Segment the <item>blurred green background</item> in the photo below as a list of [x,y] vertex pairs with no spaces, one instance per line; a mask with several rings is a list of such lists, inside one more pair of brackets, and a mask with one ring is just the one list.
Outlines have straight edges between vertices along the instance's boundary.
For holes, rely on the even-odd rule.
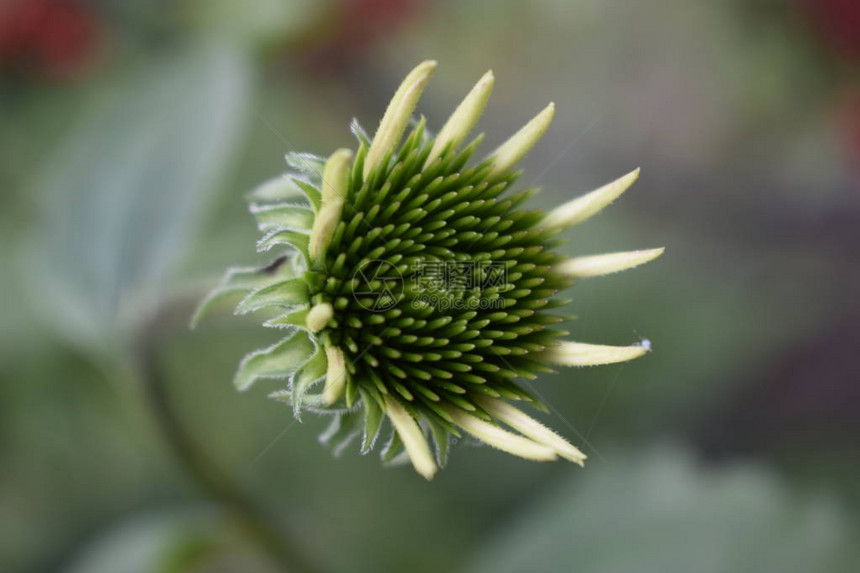
[[[155,334],[172,400],[195,439],[252,495],[322,570],[350,572],[513,571],[612,573],[856,571],[860,504],[860,92],[860,5],[853,0],[655,1],[591,0],[301,0],[3,0],[0,4],[0,544],[0,571],[125,572],[278,571],[188,475],[166,447],[131,363],[134,334],[158,310],[167,315]],[[572,329],[577,340],[622,344],[650,338],[655,351],[640,362],[543,376],[533,385],[554,407],[548,423],[582,446],[591,459],[584,470],[569,464],[535,464],[467,444],[454,450],[448,468],[428,484],[408,468],[388,469],[352,450],[336,459],[316,441],[325,419],[294,423],[287,407],[265,398],[267,387],[238,395],[230,379],[243,353],[276,340],[251,320],[220,312],[194,333],[185,328],[191,301],[230,264],[254,264],[256,230],[241,196],[254,185],[284,171],[283,153],[296,150],[326,154],[353,141],[347,126],[354,116],[371,130],[404,72],[426,57],[441,64],[418,109],[437,128],[481,74],[492,67],[498,80],[482,124],[490,149],[552,99],[557,120],[525,163],[524,181],[545,188],[533,203],[547,208],[641,166],[643,176],[625,199],[571,235],[564,252],[580,254],[667,245],[667,255],[643,269],[576,285]]]

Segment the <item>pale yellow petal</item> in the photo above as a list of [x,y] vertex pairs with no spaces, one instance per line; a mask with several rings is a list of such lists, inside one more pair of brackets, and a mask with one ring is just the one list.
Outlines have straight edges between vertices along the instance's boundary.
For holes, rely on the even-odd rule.
[[353,153],[348,149],[338,149],[327,161],[323,170],[321,194],[321,206],[315,217],[309,240],[309,254],[312,261],[318,260],[324,253],[332,237],[340,218],[349,183],[350,163]]
[[494,84],[494,76],[492,71],[488,71],[478,82],[460,104],[440,131],[436,139],[429,155],[425,162],[425,167],[440,155],[449,144],[453,149],[463,143],[480,118],[489,100]]
[[581,366],[604,365],[628,361],[642,356],[650,351],[650,345],[613,346],[564,341],[548,348],[539,355],[542,359],[554,364],[569,366]]
[[330,406],[336,402],[340,398],[344,391],[346,384],[347,372],[344,354],[341,349],[335,346],[326,345],[325,349],[327,360],[327,370],[325,383],[322,394],[323,401],[326,406]]
[[587,456],[582,452],[556,433],[539,422],[504,400],[487,396],[481,396],[476,399],[479,405],[489,414],[536,442],[552,448],[562,457],[582,466]]
[[576,257],[565,261],[556,266],[555,270],[572,278],[582,278],[600,276],[614,273],[633,268],[655,259],[664,253],[664,247],[654,249],[620,252],[589,256]]
[[437,61],[428,60],[421,63],[409,73],[393,96],[380,123],[364,161],[363,174],[365,178],[390,153],[396,149],[407,127],[412,114],[429,79],[437,66]]
[[387,395],[383,397],[386,405],[386,413],[394,426],[416,471],[428,480],[432,479],[437,470],[433,455],[427,442],[425,435],[416,421],[395,399]]
[[555,103],[551,103],[515,134],[492,153],[489,158],[493,163],[492,175],[500,174],[514,167],[536,144],[540,140],[552,121],[555,111]]
[[581,223],[595,215],[610,204],[629,188],[639,177],[640,170],[638,168],[633,171],[610,183],[561,205],[551,211],[540,224],[542,228],[549,229],[562,230]]
[[327,302],[323,302],[314,305],[309,311],[305,320],[307,328],[312,332],[317,332],[325,328],[327,324],[334,316],[334,310],[332,305]]
[[484,421],[456,407],[448,406],[446,410],[456,424],[476,438],[493,447],[516,456],[536,461],[551,461],[556,459],[555,449],[507,431],[497,426]]

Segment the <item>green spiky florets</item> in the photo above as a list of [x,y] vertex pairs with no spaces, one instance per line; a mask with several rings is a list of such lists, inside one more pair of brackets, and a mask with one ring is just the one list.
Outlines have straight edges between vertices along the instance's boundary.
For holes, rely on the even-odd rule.
[[[362,142],[353,167],[343,215],[322,263],[306,275],[313,303],[330,302],[338,314],[321,334],[346,351],[351,377],[346,394],[348,405],[359,387],[380,402],[379,392],[398,395],[423,415],[451,422],[438,403],[446,402],[475,413],[482,410],[471,398],[475,393],[531,400],[511,379],[546,369],[527,355],[544,349],[560,333],[546,327],[561,320],[545,311],[563,302],[549,298],[571,282],[552,268],[562,259],[548,248],[555,232],[535,228],[544,214],[517,208],[534,190],[523,191],[504,199],[500,196],[518,177],[512,172],[489,178],[490,162],[468,165],[477,144],[443,155],[426,168],[421,168],[434,142],[424,136],[423,120],[413,131],[394,159],[373,170],[366,181],[360,175],[367,142]],[[424,281],[426,269],[436,272],[469,272],[470,276],[449,280]],[[436,307],[426,300],[438,300]],[[486,276],[494,270],[499,276]]]
[[[281,250],[285,253],[264,269],[234,269],[201,307],[202,312],[223,295],[246,292],[236,311],[276,310],[265,326],[289,329],[288,337],[275,345],[245,357],[236,376],[237,387],[246,388],[257,378],[289,378],[289,387],[273,395],[291,403],[297,417],[304,408],[335,416],[323,439],[338,450],[360,435],[364,453],[372,448],[387,416],[393,424],[382,455],[388,461],[407,456],[426,478],[436,470],[427,453],[425,432],[432,434],[438,465],[444,465],[451,436],[460,436],[462,430],[501,449],[533,459],[552,459],[557,454],[580,463],[586,457],[559,437],[509,405],[506,399],[543,406],[517,382],[548,370],[547,362],[566,364],[608,363],[641,355],[641,349],[571,344],[561,352],[557,325],[564,319],[551,311],[568,302],[554,297],[579,275],[564,267],[578,264],[553,252],[560,232],[594,205],[568,207],[549,215],[521,206],[537,189],[511,190],[519,176],[502,156],[520,158],[546,128],[529,126],[485,161],[471,160],[481,138],[459,149],[457,132],[467,112],[458,110],[436,139],[427,132],[423,118],[415,124],[403,144],[380,151],[355,123],[358,152],[340,151],[327,160],[306,154],[288,154],[287,159],[294,172],[251,193],[251,209],[264,235],[257,244],[260,251]],[[373,141],[391,138],[413,109],[398,99],[411,97],[401,86]],[[627,261],[624,266],[600,257],[596,265],[609,273],[644,261]],[[500,421],[524,434],[520,436],[498,427]],[[323,392],[312,394],[311,387],[323,382]],[[595,261],[579,261],[579,266],[594,267]],[[469,96],[486,104],[486,95]],[[600,201],[611,201],[604,189]]]

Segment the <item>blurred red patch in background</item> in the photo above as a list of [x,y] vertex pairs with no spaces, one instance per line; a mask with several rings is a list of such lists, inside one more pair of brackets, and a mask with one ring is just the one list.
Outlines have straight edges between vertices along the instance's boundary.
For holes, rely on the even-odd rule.
[[846,90],[846,94],[838,106],[837,119],[841,127],[840,131],[844,144],[847,148],[851,164],[856,174],[860,175],[860,84],[850,89]]
[[804,8],[812,23],[813,27],[824,43],[840,57],[855,60],[860,58],[860,3],[856,0],[803,0]]
[[837,104],[835,108],[835,119],[842,143],[856,172],[860,174],[860,86],[856,83],[860,70],[860,0],[801,0],[803,13],[818,42],[826,48],[828,57],[836,61],[843,72],[847,67],[847,74],[839,73],[840,79],[837,88]]
[[100,53],[104,35],[104,25],[100,17],[90,6],[75,0],[5,0],[0,3],[0,71],[34,78],[53,80],[66,80],[76,77],[91,67]]
[[349,67],[365,57],[371,49],[417,18],[422,11],[424,2],[420,0],[337,0],[329,11],[303,40],[304,59],[308,67],[316,73],[329,74]]

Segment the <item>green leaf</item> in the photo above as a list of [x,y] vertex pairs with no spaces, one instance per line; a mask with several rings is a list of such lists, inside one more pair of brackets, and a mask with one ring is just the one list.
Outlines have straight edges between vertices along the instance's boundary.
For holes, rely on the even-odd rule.
[[147,511],[124,518],[86,542],[67,563],[57,570],[67,573],[116,573],[120,562],[123,573],[166,573],[198,570],[201,563],[221,562],[227,546],[234,551],[241,546],[241,540],[233,531],[232,523],[222,516],[200,510],[194,507],[173,508],[169,510]]
[[234,379],[234,385],[240,390],[247,390],[257,378],[285,378],[294,372],[309,360],[315,349],[315,345],[306,331],[302,330],[297,330],[286,338],[270,347],[253,352],[246,356],[240,364]]
[[309,234],[297,231],[276,229],[266,234],[258,241],[257,246],[258,252],[266,252],[277,246],[287,246],[293,248],[302,254],[307,258],[309,239]]
[[317,345],[317,351],[310,360],[298,370],[292,380],[291,399],[294,415],[299,421],[301,418],[300,414],[306,392],[312,385],[321,381],[325,378],[328,364],[325,351],[321,346]]
[[314,212],[308,208],[297,205],[287,204],[272,205],[260,206],[252,205],[250,210],[257,220],[259,230],[264,232],[276,229],[296,229],[309,231],[313,225],[314,219]]
[[662,449],[627,458],[616,452],[606,461],[596,460],[574,474],[483,549],[473,567],[466,569],[480,573],[576,571],[580,573],[601,573],[629,571],[640,573],[743,573],[763,571],[789,573],[852,571],[850,530],[838,505],[814,496],[801,501],[779,481],[758,467],[738,466],[731,469],[703,469],[696,466],[692,457],[683,451]]
[[255,311],[265,307],[274,306],[290,307],[305,306],[309,304],[309,295],[307,283],[302,278],[295,278],[275,283],[254,290],[239,303],[236,310],[239,315]]
[[79,343],[103,350],[117,343],[117,335],[124,335],[160,303],[167,284],[191,246],[206,208],[234,153],[248,110],[253,80],[252,67],[243,54],[226,47],[208,47],[162,61],[125,80],[109,97],[97,98],[76,129],[71,132],[57,156],[45,163],[42,177],[35,185],[45,201],[46,218],[35,236],[33,262],[41,304],[53,323]]

